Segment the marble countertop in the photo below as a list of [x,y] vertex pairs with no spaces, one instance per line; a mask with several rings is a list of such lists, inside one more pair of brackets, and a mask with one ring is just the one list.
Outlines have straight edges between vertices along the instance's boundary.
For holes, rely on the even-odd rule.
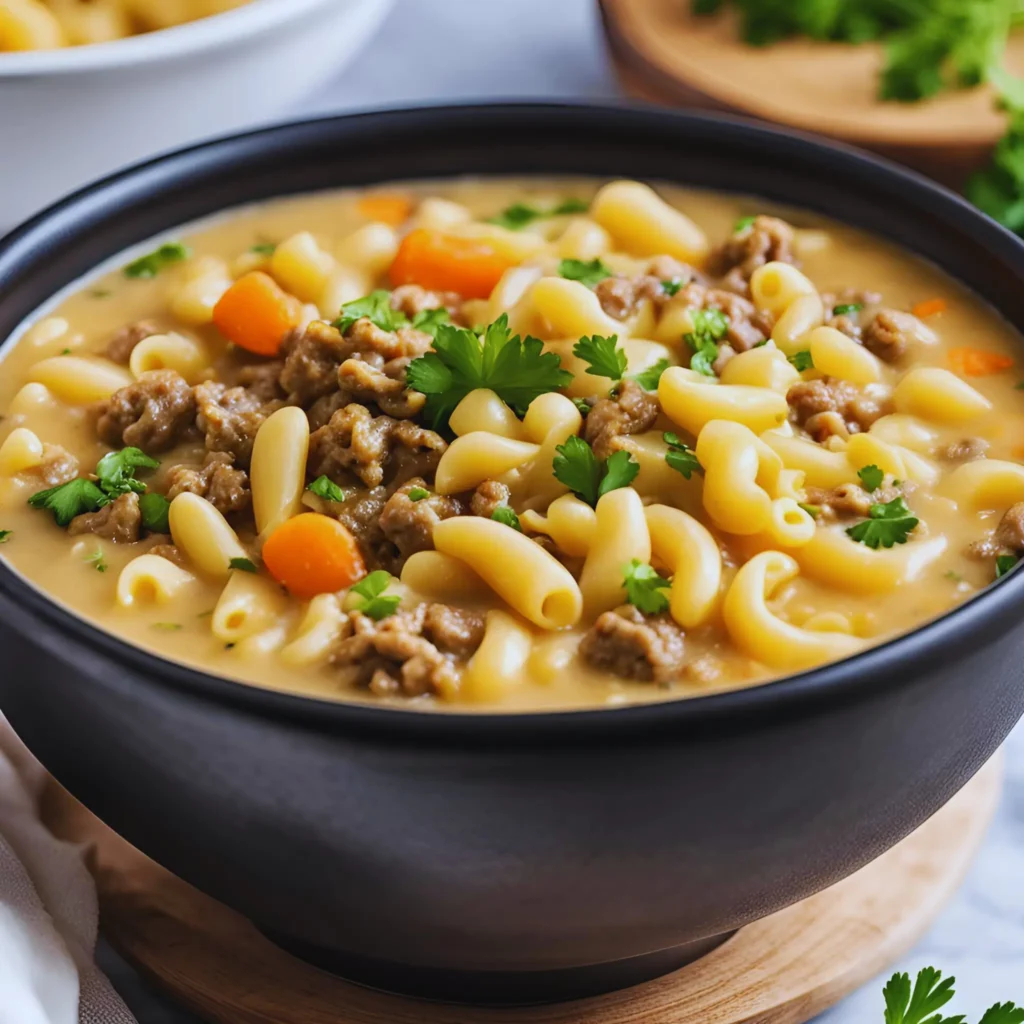
[[[374,45],[324,90],[294,112],[300,116],[372,107],[431,102],[518,97],[602,99],[620,95],[605,58],[593,0],[399,0]],[[998,1000],[1024,1002],[1024,781],[1024,725],[1007,742],[1007,784],[1000,811],[984,847],[962,889],[928,935],[899,967],[912,972],[929,963],[958,978],[958,997],[951,1010],[976,1021],[987,1006]],[[153,993],[106,948],[100,958],[142,1024],[199,1024],[194,1017],[177,1012]],[[882,1020],[881,978],[818,1019],[821,1024],[855,1024]]]

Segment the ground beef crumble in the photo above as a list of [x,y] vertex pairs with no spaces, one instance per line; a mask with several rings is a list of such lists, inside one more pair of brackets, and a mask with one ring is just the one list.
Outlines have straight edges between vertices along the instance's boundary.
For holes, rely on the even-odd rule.
[[863,331],[863,343],[866,348],[883,361],[890,363],[897,363],[913,345],[927,340],[931,332],[918,318],[909,313],[884,308],[878,312]]
[[209,452],[201,467],[182,465],[171,468],[166,477],[167,489],[166,496],[170,501],[182,493],[189,492],[205,498],[224,515],[243,511],[251,505],[251,496],[248,475],[244,470],[234,468],[234,458],[227,452]]
[[726,340],[735,352],[746,351],[766,341],[771,334],[775,321],[768,311],[758,310],[750,300],[731,291],[715,288],[708,288],[698,282],[692,282],[678,292],[675,301],[692,310],[703,309],[720,309],[728,319]]
[[954,463],[962,463],[974,461],[985,457],[990,446],[988,441],[981,438],[966,438],[945,446],[936,453],[941,460]]
[[466,513],[464,506],[456,497],[432,494],[414,501],[409,495],[414,488],[427,488],[426,482],[421,478],[417,477],[410,480],[390,496],[381,512],[379,522],[384,537],[395,546],[402,560],[417,552],[433,549],[433,528],[439,521]]
[[592,407],[586,418],[584,426],[584,437],[599,458],[605,459],[621,446],[618,441],[622,436],[642,432],[651,428],[657,419],[660,409],[656,396],[647,392],[635,381],[625,380],[621,384],[616,397],[599,399]]
[[1024,502],[1019,502],[1009,507],[1004,514],[994,532],[986,538],[972,543],[967,550],[968,556],[980,560],[994,558],[1001,554],[1011,553],[1019,555],[1024,554]]
[[473,515],[487,518],[491,518],[497,509],[509,505],[510,489],[507,485],[496,480],[487,480],[478,486],[472,496],[470,503],[470,510]]
[[411,419],[422,411],[426,400],[424,395],[405,386],[405,360],[393,360],[385,366],[397,370],[397,376],[391,377],[386,370],[381,370],[359,359],[350,358],[341,365],[338,372],[340,395],[345,404],[356,402],[367,405],[373,403],[386,415],[399,419]]
[[883,504],[912,492],[913,486],[911,482],[904,481],[901,488],[891,487],[883,487],[872,493],[867,492],[858,484],[850,483],[842,484],[834,488],[806,487],[806,504],[816,507],[818,511],[817,520],[821,523],[833,522],[838,519],[867,517],[872,505],[878,503]]
[[106,356],[113,361],[122,364],[127,365],[134,349],[138,343],[146,338],[160,333],[160,329],[153,321],[143,320],[123,326],[112,336],[106,348]]
[[255,393],[243,387],[229,387],[222,383],[210,381],[197,385],[194,392],[197,409],[197,426],[204,432],[206,446],[209,451],[230,453],[241,468],[249,465],[256,434],[267,417],[282,404],[277,402],[266,403]]
[[118,544],[136,543],[139,539],[142,520],[138,494],[130,492],[120,496],[112,502],[95,512],[80,515],[71,520],[67,532],[73,536],[90,533]]
[[707,270],[713,276],[723,278],[723,287],[747,295],[749,280],[754,271],[768,262],[778,261],[792,264],[796,263],[793,246],[795,237],[793,226],[778,218],[761,215],[754,218],[753,222],[733,234],[725,243],[713,250],[708,259]]
[[451,696],[458,690],[460,676],[458,659],[468,657],[480,644],[484,636],[485,620],[483,613],[434,604],[422,604],[409,611],[403,611],[377,622],[357,611],[349,613],[330,661],[337,667],[356,669],[355,685],[365,686],[376,695],[416,697],[428,694]]
[[36,466],[30,468],[26,472],[37,478],[47,487],[56,487],[77,478],[79,474],[79,464],[77,458],[61,446],[44,442],[42,450],[42,461]]
[[836,378],[824,377],[816,380],[798,382],[791,386],[786,396],[791,412],[791,419],[819,442],[833,434],[854,433],[867,430],[877,419],[891,411],[890,395],[888,390],[875,385],[858,386]]
[[390,303],[392,307],[402,313],[411,320],[418,313],[440,308],[445,308],[452,320],[458,322],[463,300],[459,293],[452,291],[436,292],[415,284],[407,284],[395,288],[392,293]]
[[143,373],[135,382],[120,389],[97,407],[96,431],[100,439],[113,447],[133,446],[151,454],[170,449],[193,430],[197,408],[195,395],[185,379],[174,371],[164,369]]
[[580,653],[587,663],[594,667],[629,679],[667,683],[679,677],[684,667],[684,632],[669,615],[645,616],[632,605],[625,605],[615,610],[602,614],[583,638],[580,645]]
[[685,284],[697,280],[699,276],[695,269],[668,256],[653,258],[644,274],[635,277],[611,276],[599,282],[594,289],[604,311],[614,319],[625,320],[634,314],[644,300],[649,301],[657,313],[671,298],[673,293],[665,287],[666,282],[678,282]]

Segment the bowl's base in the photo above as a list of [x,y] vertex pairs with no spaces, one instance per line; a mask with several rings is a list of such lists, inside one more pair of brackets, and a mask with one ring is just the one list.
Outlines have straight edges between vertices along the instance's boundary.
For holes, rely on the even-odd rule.
[[471,971],[445,970],[393,963],[328,950],[278,935],[268,936],[277,946],[322,969],[363,986],[384,992],[449,1003],[518,1006],[555,1003],[595,996],[637,985],[673,972],[703,957],[726,941],[733,933],[725,934],[652,953],[611,962],[559,970],[529,971]]
[[[708,1024],[770,1020],[775,1024],[803,1024],[903,955],[928,927],[961,880],[986,830],[1001,789],[1001,764],[997,757],[938,814],[886,854],[830,889],[740,930],[732,939],[679,970],[672,970],[700,953],[694,946],[575,971],[515,978],[411,972],[409,968],[346,958],[326,961],[307,948],[298,952],[364,983],[358,986],[318,969],[274,944],[247,920],[178,879],[126,843],[55,785],[48,791],[43,817],[58,836],[94,846],[91,866],[98,886],[104,934],[122,955],[188,1009],[214,1024],[309,1024],[334,1020],[352,1024],[580,1024]],[[588,992],[607,995],[540,1008],[467,1007],[414,1001],[365,986],[451,999],[562,1000]]]

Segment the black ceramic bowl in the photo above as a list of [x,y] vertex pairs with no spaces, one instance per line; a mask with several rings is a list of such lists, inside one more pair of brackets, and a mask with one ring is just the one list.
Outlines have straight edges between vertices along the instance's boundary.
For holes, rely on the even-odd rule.
[[[681,964],[733,930],[835,882],[883,852],[940,808],[994,752],[1023,711],[1024,573],[1012,574],[964,606],[909,635],[846,661],[753,689],[650,706],[578,712],[500,715],[430,714],[329,703],[250,688],[166,663],[88,627],[4,569],[0,571],[0,705],[30,747],[73,794],[140,849],[310,958],[370,984],[437,996],[480,1000],[557,998],[624,985]],[[130,243],[224,207],[296,192],[410,177],[533,172],[633,176],[750,193],[827,213],[923,254],[968,285],[1024,330],[1024,245],[948,192],[875,159],[795,135],[720,118],[581,106],[513,105],[378,113],[283,126],[170,155],[97,184],[44,213],[0,244],[0,338],[57,289]]]

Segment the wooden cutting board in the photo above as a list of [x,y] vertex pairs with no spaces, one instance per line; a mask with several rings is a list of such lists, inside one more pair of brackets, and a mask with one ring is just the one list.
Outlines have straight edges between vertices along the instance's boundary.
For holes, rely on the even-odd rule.
[[[854,46],[793,39],[764,48],[747,46],[740,40],[738,19],[732,9],[712,16],[692,15],[689,0],[598,0],[611,54],[625,89],[636,97],[663,104],[734,112],[821,134],[880,152],[956,185],[983,161],[1005,130],[1005,117],[995,109],[991,87],[949,91],[917,104],[883,103],[877,99],[878,75],[884,61],[880,44]],[[1024,71],[1024,33],[1012,36],[1007,53],[1007,67],[1016,72]]]

